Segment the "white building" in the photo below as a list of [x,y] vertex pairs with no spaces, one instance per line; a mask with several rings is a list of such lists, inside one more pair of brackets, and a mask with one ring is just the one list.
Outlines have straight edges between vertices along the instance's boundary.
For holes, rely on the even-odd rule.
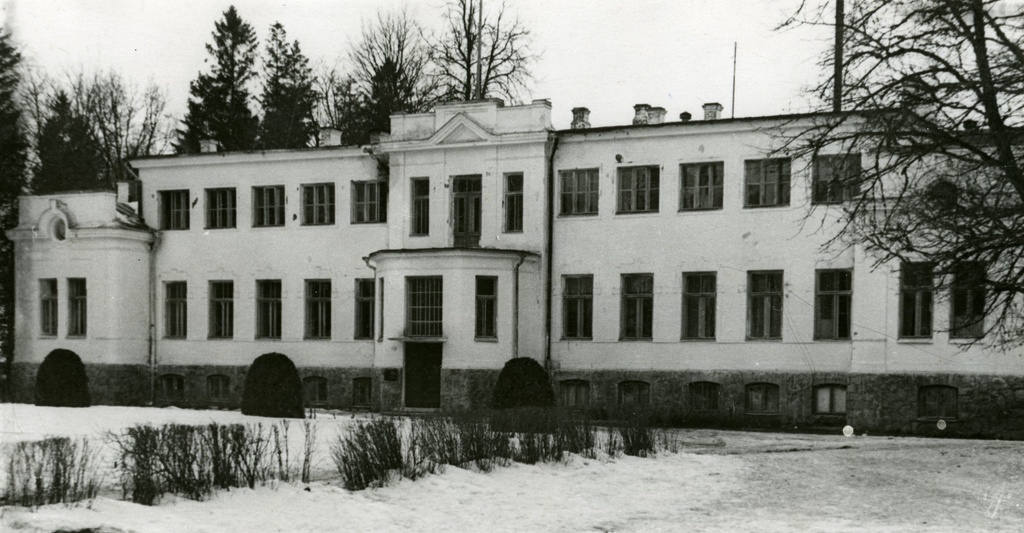
[[85,363],[94,403],[238,405],[247,367],[260,354],[275,352],[289,356],[305,380],[307,404],[388,411],[487,407],[496,373],[511,357],[533,357],[548,368],[561,404],[611,416],[640,403],[677,422],[786,427],[853,425],[856,430],[1017,436],[1024,427],[1024,358],[963,345],[974,333],[921,266],[892,264],[877,268],[861,251],[823,252],[820,245],[833,235],[838,213],[829,203],[842,197],[814,198],[828,175],[815,175],[811,161],[770,158],[774,131],[799,124],[800,116],[721,119],[718,104],[705,105],[705,120],[664,121],[665,110],[638,104],[633,125],[589,128],[587,109],[575,108],[572,130],[553,131],[547,100],[511,107],[485,100],[439,106],[431,113],[392,116],[391,134],[373,146],[158,157],[133,161],[141,180],[139,199],[96,192],[22,198],[20,226],[7,234],[18,244],[16,345],[11,384],[16,399],[32,401],[36,368],[54,348],[73,350]]

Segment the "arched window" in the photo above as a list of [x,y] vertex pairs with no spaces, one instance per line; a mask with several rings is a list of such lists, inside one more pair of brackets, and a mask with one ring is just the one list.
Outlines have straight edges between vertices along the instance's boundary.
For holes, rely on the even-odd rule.
[[647,382],[639,381],[623,381],[618,384],[618,405],[648,405],[650,400],[650,387]]
[[588,407],[590,400],[590,385],[588,381],[575,379],[565,380],[560,382],[560,388],[561,402],[563,407],[572,408],[579,408]]
[[303,386],[306,405],[321,406],[327,404],[328,392],[328,383],[325,377],[314,376],[303,379]]
[[817,414],[846,414],[846,386],[837,384],[823,384],[814,388],[814,412]]
[[778,385],[771,383],[753,383],[746,385],[745,404],[745,410],[746,414],[777,414],[779,410],[779,389]]
[[690,410],[697,412],[717,412],[719,408],[719,400],[721,388],[718,383],[712,382],[700,381],[689,384],[689,392]]
[[184,376],[177,374],[163,374],[160,378],[160,385],[161,397],[164,401],[171,402],[181,401],[185,399],[185,395]]
[[229,399],[230,393],[230,378],[225,375],[215,374],[207,376],[207,394],[210,401],[217,402],[225,402]]
[[918,411],[919,417],[928,418],[957,419],[958,414],[958,389],[954,387],[942,385],[932,385],[919,387],[918,398]]
[[372,381],[370,377],[358,377],[353,379],[353,397],[352,402],[355,407],[369,407],[371,403]]

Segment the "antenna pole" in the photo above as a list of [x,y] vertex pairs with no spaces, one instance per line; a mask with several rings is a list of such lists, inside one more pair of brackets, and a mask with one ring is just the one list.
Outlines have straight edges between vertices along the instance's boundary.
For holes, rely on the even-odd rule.
[[732,89],[732,100],[730,109],[731,111],[731,118],[735,118],[735,105],[736,83],[736,76],[737,54],[738,47],[737,42],[734,41],[734,57],[733,66]]
[[482,51],[483,23],[483,0],[480,0],[479,6],[477,46],[478,50],[477,77],[477,99],[483,99],[483,94],[482,63],[483,62]]
[[833,112],[838,113],[842,111],[843,73],[843,51],[844,46],[843,39],[845,22],[844,7],[844,0],[836,0],[834,59],[834,73]]

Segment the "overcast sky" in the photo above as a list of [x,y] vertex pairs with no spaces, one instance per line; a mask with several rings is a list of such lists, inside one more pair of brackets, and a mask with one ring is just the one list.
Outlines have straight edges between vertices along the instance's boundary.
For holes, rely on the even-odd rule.
[[[518,14],[533,34],[533,48],[542,55],[534,67],[536,79],[525,98],[549,98],[553,104],[553,123],[558,128],[569,127],[572,106],[589,107],[593,126],[629,123],[635,102],[666,107],[669,120],[686,110],[699,117],[702,103],[716,101],[725,106],[725,116],[750,116],[805,111],[815,104],[803,91],[822,76],[815,62],[829,44],[829,31],[805,29],[774,31],[800,0],[507,0],[510,10]],[[182,116],[188,96],[188,84],[204,66],[213,25],[233,2],[242,18],[253,25],[262,44],[272,23],[279,21],[312,61],[332,63],[343,57],[363,21],[371,19],[378,10],[407,8],[428,30],[440,29],[443,0],[4,0],[3,16],[29,63],[55,73],[71,70],[113,69],[140,83],[152,81],[168,90],[171,113]],[[736,110],[731,109],[733,42],[738,43]],[[497,3],[485,0],[485,10]]]

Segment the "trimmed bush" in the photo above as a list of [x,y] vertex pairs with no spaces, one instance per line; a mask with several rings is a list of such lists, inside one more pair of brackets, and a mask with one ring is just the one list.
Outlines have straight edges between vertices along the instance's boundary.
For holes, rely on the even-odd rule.
[[295,366],[287,356],[277,353],[268,353],[257,358],[249,368],[244,385],[241,412],[246,415],[285,418],[304,418],[303,395],[302,384]]
[[36,380],[35,403],[40,406],[65,407],[89,407],[91,403],[88,387],[88,382],[84,365],[78,355],[67,349],[55,349],[47,356],[39,368]]
[[528,357],[510,359],[504,366],[498,377],[493,394],[493,406],[497,409],[504,409],[526,407],[553,407],[555,403],[553,391],[546,370],[535,360]]

